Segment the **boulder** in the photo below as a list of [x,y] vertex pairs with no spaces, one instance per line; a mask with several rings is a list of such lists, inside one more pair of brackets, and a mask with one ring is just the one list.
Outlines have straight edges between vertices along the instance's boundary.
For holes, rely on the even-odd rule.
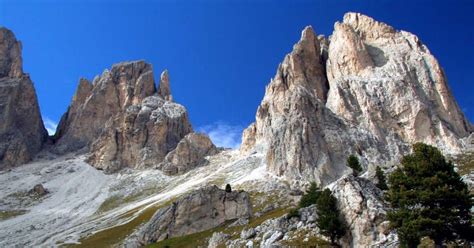
[[190,234],[210,229],[223,224],[228,221],[243,218],[250,218],[252,213],[250,201],[248,193],[241,191],[234,191],[229,193],[215,186],[207,186],[191,193],[174,202],[169,206],[158,210],[151,219],[139,232],[139,241],[145,245],[166,239]]

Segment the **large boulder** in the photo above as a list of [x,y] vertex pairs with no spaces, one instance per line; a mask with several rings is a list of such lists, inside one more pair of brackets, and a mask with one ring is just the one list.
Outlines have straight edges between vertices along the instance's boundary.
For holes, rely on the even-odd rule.
[[252,211],[248,193],[240,191],[227,192],[215,186],[207,186],[191,193],[174,202],[169,206],[157,211],[148,223],[139,232],[139,241],[144,245],[160,241],[166,239],[191,234],[213,228],[223,224],[227,221],[251,217]]
[[28,74],[23,73],[22,69],[21,44],[10,30],[0,27],[0,132],[0,169],[3,169],[22,164],[31,160],[40,150],[47,139],[48,135],[42,121],[36,94],[33,84]]

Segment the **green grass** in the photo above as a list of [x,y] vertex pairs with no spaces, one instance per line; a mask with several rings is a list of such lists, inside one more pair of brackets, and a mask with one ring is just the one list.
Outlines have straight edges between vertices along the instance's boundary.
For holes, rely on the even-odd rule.
[[[111,228],[100,231],[92,235],[82,239],[81,238],[80,242],[82,244],[74,245],[74,247],[110,247],[123,241],[126,237],[132,233],[142,224],[150,220],[154,213],[159,209],[168,206],[173,201],[171,200],[163,204],[158,204],[150,207],[145,210],[138,216],[129,222],[122,225],[115,226]],[[129,211],[122,216],[125,217],[129,217],[141,209],[137,208]]]
[[120,195],[114,195],[110,197],[103,202],[99,208],[96,213],[100,214],[116,208],[127,203],[130,203],[141,199],[145,197],[153,194],[157,192],[159,190],[156,188],[148,188],[143,190],[136,194],[132,194],[124,197]]
[[0,213],[0,221],[9,219],[14,217],[17,216],[25,214],[25,213],[29,211],[25,210],[1,210]]
[[470,153],[468,153],[460,155],[453,159],[453,162],[457,165],[458,171],[458,172],[461,176],[469,174],[473,171],[474,171],[474,153],[472,152]]

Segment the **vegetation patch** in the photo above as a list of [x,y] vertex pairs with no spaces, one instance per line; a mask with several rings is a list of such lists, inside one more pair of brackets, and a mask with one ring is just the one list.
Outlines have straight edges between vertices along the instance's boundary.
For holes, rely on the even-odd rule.
[[[172,199],[163,204],[158,204],[147,208],[138,216],[129,222],[122,225],[115,226],[111,228],[100,231],[88,237],[81,239],[80,242],[82,244],[75,245],[75,247],[110,247],[123,241],[126,237],[132,233],[141,225],[149,221],[156,211],[161,208],[165,207],[172,203]],[[126,213],[123,217],[129,217],[141,209],[138,208]]]
[[28,212],[27,210],[0,210],[0,221],[6,220],[17,216],[22,215]]
[[456,166],[458,169],[458,173],[462,176],[467,175],[473,172],[474,172],[474,152],[470,152],[470,153],[461,154],[454,158],[449,158],[453,160],[453,162],[458,166]]
[[285,247],[319,247],[324,248],[328,247],[333,247],[329,242],[323,239],[312,234],[306,230],[305,230],[294,233],[291,239],[287,240],[283,240],[279,242]]

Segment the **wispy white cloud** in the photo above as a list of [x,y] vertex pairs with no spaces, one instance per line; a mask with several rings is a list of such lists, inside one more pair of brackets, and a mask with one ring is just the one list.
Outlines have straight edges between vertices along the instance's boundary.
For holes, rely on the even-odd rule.
[[48,132],[49,135],[54,135],[56,131],[58,124],[58,123],[54,121],[47,117],[45,117],[43,121],[45,127]]
[[211,139],[216,146],[221,147],[230,148],[234,148],[234,149],[239,147],[241,142],[241,137],[244,127],[240,125],[231,125],[224,122],[217,122],[212,124],[203,126],[197,129],[198,132],[202,132],[208,134]]

